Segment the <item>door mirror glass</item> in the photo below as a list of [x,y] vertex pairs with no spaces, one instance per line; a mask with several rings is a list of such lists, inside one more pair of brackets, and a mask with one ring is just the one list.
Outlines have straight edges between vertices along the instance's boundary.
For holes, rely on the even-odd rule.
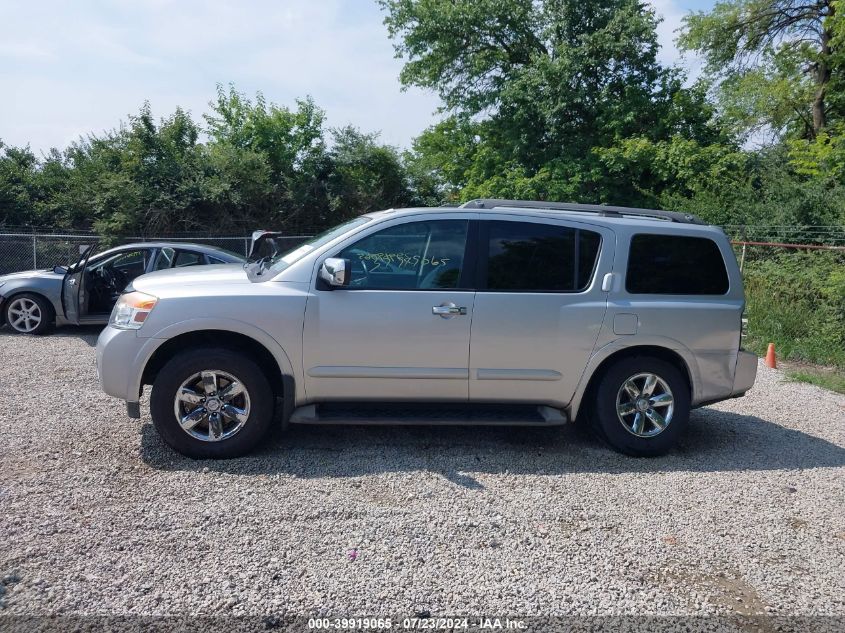
[[328,258],[323,263],[320,269],[320,278],[324,280],[331,287],[346,287],[349,283],[349,278],[350,264],[348,260],[337,258]]

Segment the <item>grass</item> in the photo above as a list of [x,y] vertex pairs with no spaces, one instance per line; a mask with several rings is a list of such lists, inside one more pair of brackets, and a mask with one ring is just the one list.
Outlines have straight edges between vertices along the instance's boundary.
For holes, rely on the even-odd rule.
[[825,368],[803,367],[799,370],[785,368],[785,375],[792,380],[805,383],[813,384],[821,387],[841,394],[845,394],[845,371],[835,368]]
[[[787,340],[776,340],[775,341],[779,369],[783,370],[785,376],[791,380],[815,385],[838,393],[845,394],[845,367],[817,364],[807,361],[803,355],[795,352],[796,348]],[[750,351],[756,353],[759,357],[764,358],[767,350],[767,343],[756,337],[749,336],[743,346]]]
[[775,344],[778,358],[787,377],[793,380],[814,384],[840,393],[845,393],[845,253],[794,253],[748,263],[744,272],[746,296],[746,316],[749,320],[747,337],[743,344],[759,355],[765,355],[769,341]]

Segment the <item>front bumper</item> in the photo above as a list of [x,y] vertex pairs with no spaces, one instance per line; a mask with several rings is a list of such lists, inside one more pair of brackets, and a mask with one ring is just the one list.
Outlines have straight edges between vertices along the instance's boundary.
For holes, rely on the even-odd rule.
[[139,381],[136,375],[136,360],[147,339],[138,338],[136,330],[124,330],[109,326],[103,330],[98,339],[96,352],[97,364],[97,372],[101,387],[108,395],[125,400],[129,403],[137,403],[140,398],[137,387]]
[[733,397],[742,395],[749,390],[753,386],[756,379],[758,364],[758,359],[756,355],[746,351],[740,350],[738,354],[734,377],[733,389],[731,394]]

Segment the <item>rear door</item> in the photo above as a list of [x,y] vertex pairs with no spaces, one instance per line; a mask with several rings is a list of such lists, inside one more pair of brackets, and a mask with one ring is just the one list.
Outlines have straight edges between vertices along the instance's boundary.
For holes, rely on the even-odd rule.
[[503,216],[488,220],[482,217],[480,222],[479,263],[479,285],[474,304],[470,350],[470,400],[478,402],[512,401],[564,406],[571,398],[595,345],[607,307],[607,293],[601,289],[602,275],[612,269],[615,235],[607,228],[586,223],[542,218]]
[[63,280],[62,293],[62,302],[66,320],[71,323],[78,325],[81,317],[85,314],[84,305],[85,291],[85,270],[89,260],[95,249],[95,245],[91,245],[83,252],[78,263],[68,268]]

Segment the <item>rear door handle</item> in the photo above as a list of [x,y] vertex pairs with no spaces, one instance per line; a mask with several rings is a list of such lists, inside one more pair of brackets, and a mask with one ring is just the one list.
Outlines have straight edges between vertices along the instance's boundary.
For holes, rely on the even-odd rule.
[[460,307],[453,303],[445,303],[438,306],[432,306],[432,314],[440,316],[443,318],[450,318],[456,316],[467,315],[467,307]]

